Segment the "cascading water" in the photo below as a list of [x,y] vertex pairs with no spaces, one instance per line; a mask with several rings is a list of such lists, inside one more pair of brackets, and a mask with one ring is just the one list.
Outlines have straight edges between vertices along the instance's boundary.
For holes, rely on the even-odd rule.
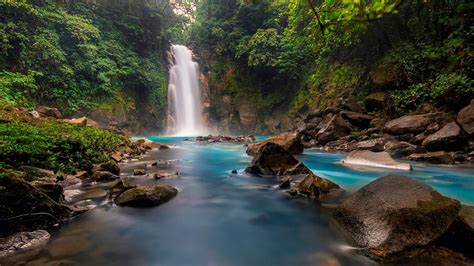
[[199,75],[198,64],[192,60],[193,56],[192,51],[185,46],[181,45],[172,45],[169,53],[170,73],[170,77],[168,89],[168,108],[167,133],[171,135],[188,136],[204,135],[208,133],[208,129],[205,125],[203,116],[202,95],[201,88],[199,84]]

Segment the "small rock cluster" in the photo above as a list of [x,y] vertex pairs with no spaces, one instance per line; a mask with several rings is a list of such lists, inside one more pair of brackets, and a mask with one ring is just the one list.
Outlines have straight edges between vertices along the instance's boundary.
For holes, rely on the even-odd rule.
[[232,136],[227,136],[219,135],[215,136],[213,135],[210,135],[206,136],[199,136],[194,139],[194,141],[200,142],[215,143],[223,142],[242,143],[251,143],[255,141],[255,137],[253,135],[243,136],[244,135],[234,137]]
[[[277,177],[280,181],[279,187],[283,189],[289,189],[288,192],[292,195],[301,195],[313,198],[320,198],[331,191],[339,189],[339,186],[331,181],[320,177],[315,174],[301,162],[297,160],[294,156],[281,145],[271,142],[266,142],[261,145],[252,161],[245,170],[247,173],[254,174],[261,177]],[[296,186],[292,188],[292,180],[300,179]]]

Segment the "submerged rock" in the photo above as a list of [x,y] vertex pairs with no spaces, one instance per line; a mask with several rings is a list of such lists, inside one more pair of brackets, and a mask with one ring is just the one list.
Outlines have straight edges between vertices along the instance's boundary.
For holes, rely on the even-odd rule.
[[311,172],[300,182],[297,188],[298,192],[309,197],[314,198],[319,198],[325,194],[329,193],[333,190],[341,188],[338,185],[327,179],[318,176]]
[[251,156],[255,156],[260,148],[267,143],[274,143],[279,145],[292,154],[300,154],[304,151],[304,147],[298,134],[294,133],[282,133],[282,134],[275,136],[269,138],[269,139],[250,144],[248,146],[246,153]]
[[119,206],[142,207],[152,207],[160,205],[170,200],[176,196],[178,192],[176,188],[166,185],[149,185],[145,186],[136,186],[138,187],[128,189],[123,192],[115,199],[115,203]]
[[156,179],[171,178],[175,177],[179,175],[179,172],[175,171],[167,170],[161,170],[159,171],[154,173],[153,176]]
[[88,239],[83,236],[79,235],[74,235],[70,236],[66,236],[60,237],[54,240],[51,244],[49,251],[50,255],[54,258],[57,258],[73,256],[84,252],[90,249],[91,245],[90,241],[86,240]]
[[398,259],[403,253],[411,248],[427,245],[446,232],[453,222],[460,208],[460,202],[443,196],[429,186],[404,176],[388,175],[371,182],[346,199],[335,211],[335,218],[349,233],[358,245],[362,247],[369,255],[377,259],[384,260]]
[[400,163],[396,161],[386,152],[374,152],[367,150],[360,150],[358,151],[352,151],[344,160],[340,161],[345,164],[358,165],[377,167],[396,169],[403,170],[412,170],[411,165],[406,163]]
[[50,238],[50,234],[44,230],[36,230],[38,231],[26,232],[19,232],[9,236],[0,239],[0,259],[13,255],[17,255],[20,253],[29,253],[29,256],[34,256],[40,252],[42,247],[44,247]]
[[285,149],[281,146],[277,144],[271,142],[267,142],[260,148],[248,167],[244,170],[249,173],[254,174],[261,176],[273,176],[290,175],[307,174],[311,172],[304,164],[300,162],[296,159]]

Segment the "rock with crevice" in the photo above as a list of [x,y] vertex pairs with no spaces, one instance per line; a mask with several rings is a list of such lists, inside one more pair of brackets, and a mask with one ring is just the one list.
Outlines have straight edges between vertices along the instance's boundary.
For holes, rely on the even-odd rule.
[[358,150],[350,153],[345,159],[341,161],[344,164],[353,165],[366,166],[386,168],[402,170],[412,170],[411,165],[406,163],[400,163],[396,161],[386,152],[374,152],[367,150]]
[[272,142],[268,142],[263,145],[259,150],[249,165],[245,170],[246,172],[260,176],[278,176],[291,175],[306,174],[310,172],[310,171],[304,164],[300,162],[295,158],[285,149],[281,146]]
[[427,185],[404,176],[388,175],[373,181],[356,192],[339,205],[334,214],[336,219],[352,237],[358,246],[362,247],[364,252],[376,259],[390,261],[404,256],[404,252],[410,250],[410,248],[428,245],[448,230],[460,209],[460,203],[456,200],[445,197]]

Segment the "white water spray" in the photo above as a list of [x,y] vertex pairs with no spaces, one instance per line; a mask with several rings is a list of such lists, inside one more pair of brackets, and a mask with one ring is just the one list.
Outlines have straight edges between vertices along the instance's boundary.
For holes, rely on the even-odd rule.
[[168,107],[167,134],[182,136],[191,136],[204,135],[208,133],[208,129],[205,125],[203,116],[202,95],[201,89],[199,83],[199,73],[198,64],[193,61],[192,51],[185,46],[181,45],[172,45],[169,53],[170,75],[168,90]]

